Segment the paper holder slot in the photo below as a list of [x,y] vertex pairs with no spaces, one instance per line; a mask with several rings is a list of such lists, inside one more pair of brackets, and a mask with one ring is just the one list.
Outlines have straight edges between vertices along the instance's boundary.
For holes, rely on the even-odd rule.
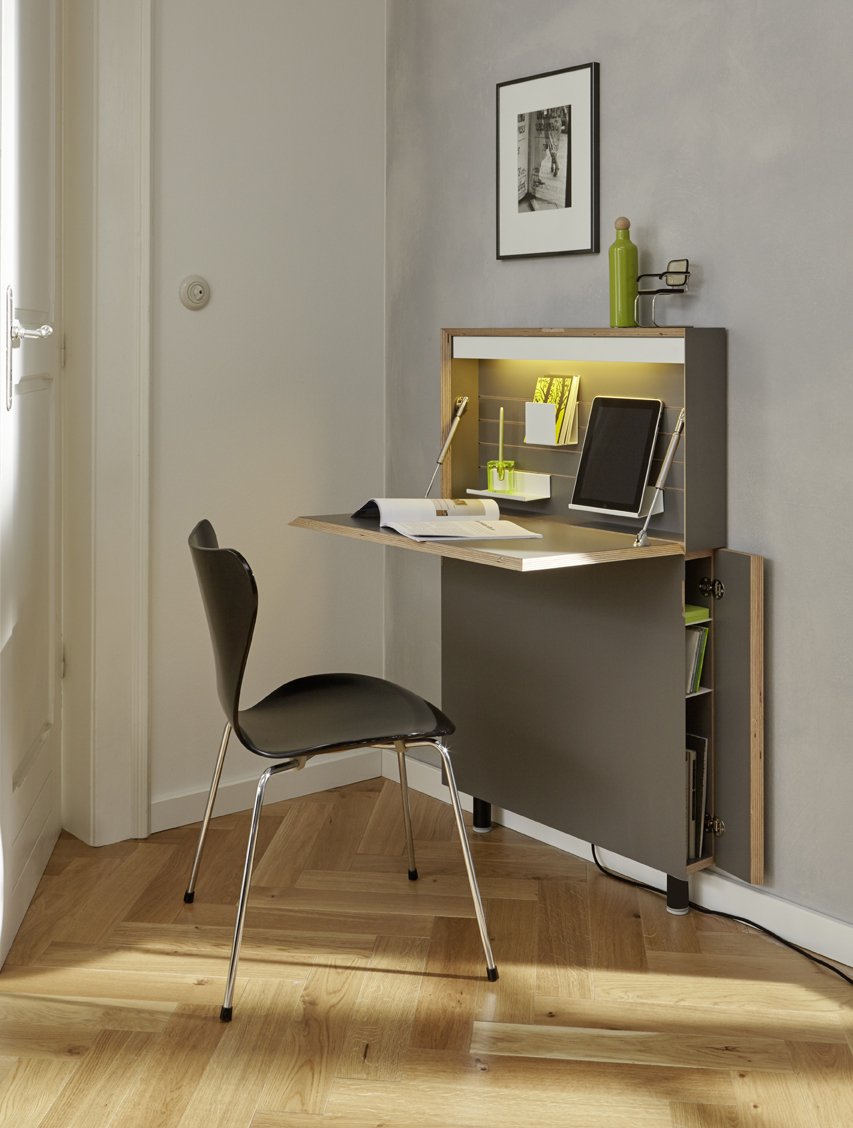
[[557,433],[557,421],[558,409],[556,403],[544,403],[527,401],[525,405],[525,430],[524,443],[531,445],[562,446],[578,444],[578,415],[576,403],[566,410],[571,410],[571,418],[565,421],[561,419],[560,434]]

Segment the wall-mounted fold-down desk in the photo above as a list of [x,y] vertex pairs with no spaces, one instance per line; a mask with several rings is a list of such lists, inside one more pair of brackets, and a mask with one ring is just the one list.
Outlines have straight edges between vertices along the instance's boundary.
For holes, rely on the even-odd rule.
[[[763,681],[762,560],[725,549],[726,405],[725,336],[723,330],[650,330],[445,330],[442,335],[442,418],[449,420],[457,395],[468,395],[471,405],[443,468],[442,496],[459,496],[485,485],[485,463],[495,456],[499,407],[506,409],[505,453],[523,468],[551,475],[551,497],[531,505],[502,498],[502,514],[544,535],[538,540],[420,543],[379,528],[376,520],[338,515],[297,518],[292,524],[442,557],[442,705],[458,726],[453,741],[460,787],[476,797],[475,822],[494,804],[666,872],[671,908],[682,907],[690,872],[714,864],[750,882],[763,880]],[[658,463],[682,405],[688,421],[666,489],[665,512],[654,519],[646,547],[634,547],[636,527],[567,508],[592,397],[597,394],[659,396],[665,405]],[[539,374],[581,374],[580,432],[577,447],[529,447],[524,442],[524,407]],[[702,685],[686,693],[684,602],[706,608],[709,631]],[[698,779],[687,746],[707,751],[707,775]],[[695,789],[704,783],[704,834],[697,836]]]

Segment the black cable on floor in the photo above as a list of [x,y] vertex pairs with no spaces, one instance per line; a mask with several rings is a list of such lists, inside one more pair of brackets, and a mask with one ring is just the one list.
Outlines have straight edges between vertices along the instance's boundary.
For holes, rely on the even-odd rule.
[[[717,916],[746,925],[763,933],[813,962],[836,974],[848,984],[853,985],[853,979],[837,967],[761,925],[746,918],[718,910],[711,910],[692,901],[688,901],[689,906],[699,912],[712,916]],[[594,843],[591,848],[593,860],[596,866],[604,875],[627,884],[650,891],[662,896],[666,896],[665,892],[641,881],[629,878],[608,869],[601,864],[598,858]]]

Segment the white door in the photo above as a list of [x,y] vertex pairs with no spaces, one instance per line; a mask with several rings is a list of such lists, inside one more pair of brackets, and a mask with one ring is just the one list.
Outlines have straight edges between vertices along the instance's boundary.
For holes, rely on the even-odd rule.
[[47,337],[28,337],[25,331],[55,324],[57,283],[57,113],[57,16],[55,0],[0,0],[0,293],[4,301],[2,354],[4,385],[0,402],[0,848],[2,852],[2,930],[0,934],[0,961],[5,959],[60,829],[60,774],[58,440],[58,331]]

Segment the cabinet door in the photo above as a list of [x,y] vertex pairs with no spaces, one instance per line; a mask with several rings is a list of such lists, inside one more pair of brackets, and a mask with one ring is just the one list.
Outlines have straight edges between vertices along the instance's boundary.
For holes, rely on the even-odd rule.
[[714,842],[715,863],[722,869],[754,884],[763,882],[764,859],[763,652],[763,558],[729,550],[715,552],[715,579],[722,582],[724,592],[714,605],[714,714],[715,784],[714,814],[725,823],[725,830]]
[[450,559],[442,560],[442,706],[458,727],[451,741],[460,789],[505,809],[671,874],[685,873],[687,837],[686,782],[684,751],[684,627],[681,613],[682,557],[674,556],[522,573]]

